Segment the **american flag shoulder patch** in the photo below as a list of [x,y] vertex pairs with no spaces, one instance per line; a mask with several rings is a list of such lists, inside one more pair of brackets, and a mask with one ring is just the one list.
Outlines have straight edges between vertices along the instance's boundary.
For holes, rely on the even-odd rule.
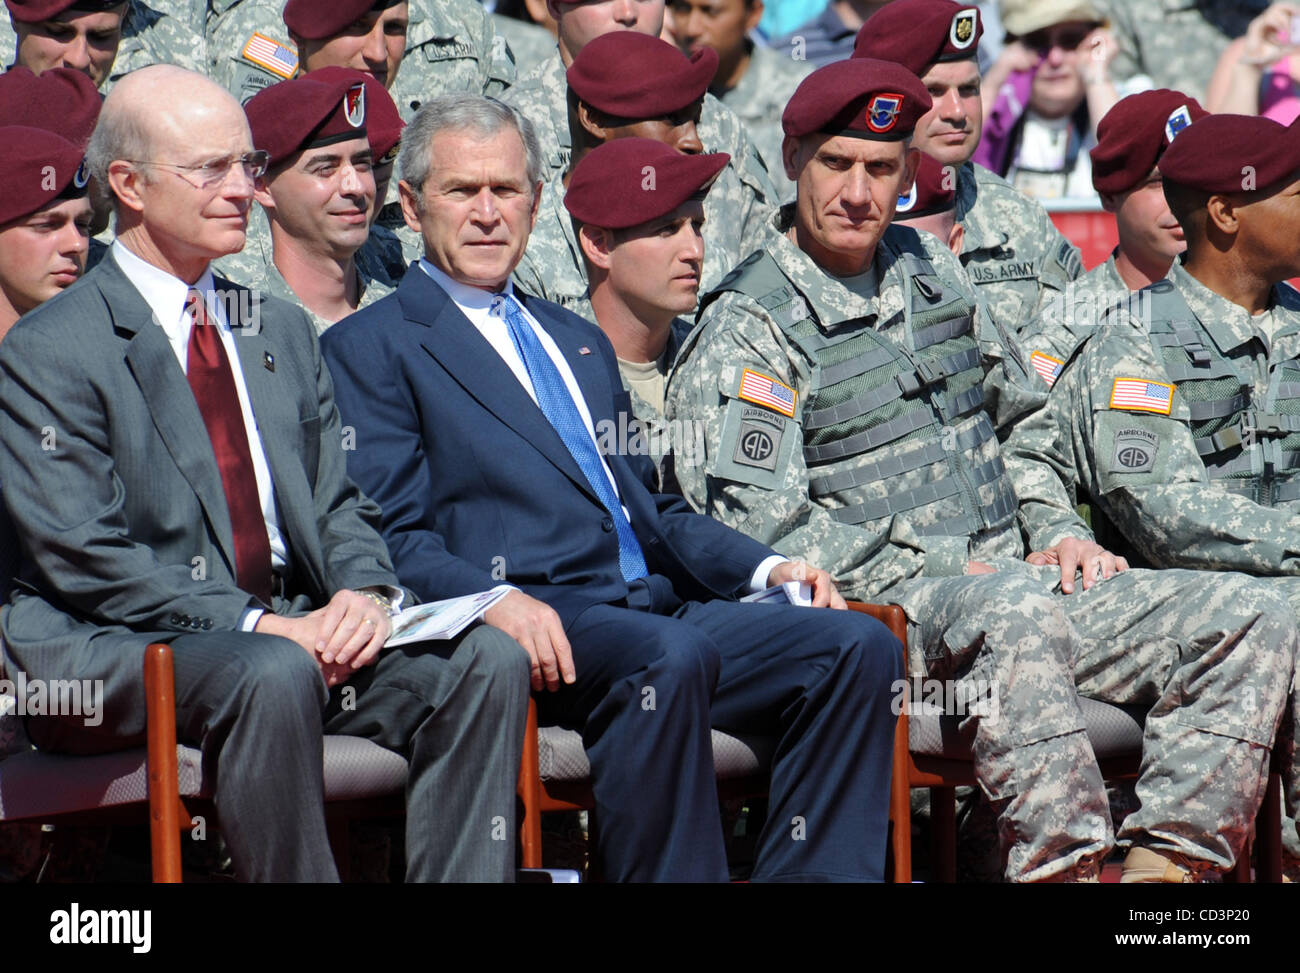
[[298,59],[296,53],[284,45],[259,32],[254,32],[242,50],[241,56],[248,61],[266,69],[277,76],[286,80],[293,78],[298,68]]
[[1031,354],[1031,363],[1036,373],[1040,375],[1050,388],[1059,375],[1064,363],[1059,359],[1040,351],[1035,350]]
[[773,378],[747,368],[743,370],[738,394],[739,398],[776,411],[790,418],[794,418],[797,395],[795,390]]
[[1109,407],[1116,409],[1151,412],[1168,415],[1171,413],[1174,387],[1171,383],[1157,382],[1139,378],[1117,378],[1114,382]]

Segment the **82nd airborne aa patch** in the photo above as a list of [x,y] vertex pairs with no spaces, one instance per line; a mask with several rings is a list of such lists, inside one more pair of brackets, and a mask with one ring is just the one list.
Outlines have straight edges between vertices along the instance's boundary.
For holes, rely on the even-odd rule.
[[1111,466],[1112,472],[1140,473],[1150,472],[1154,466],[1159,440],[1156,435],[1146,430],[1134,428],[1125,428],[1117,431],[1115,435],[1115,448]]

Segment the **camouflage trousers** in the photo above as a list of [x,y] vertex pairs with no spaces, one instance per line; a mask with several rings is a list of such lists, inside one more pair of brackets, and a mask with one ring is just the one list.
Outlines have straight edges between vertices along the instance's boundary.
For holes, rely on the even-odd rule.
[[976,778],[997,814],[1004,875],[1009,881],[1037,881],[1061,875],[1087,856],[1104,856],[1114,844],[1104,785],[1085,728],[1077,697],[1147,708],[1142,763],[1136,789],[1141,805],[1126,821],[1118,840],[1173,850],[1227,870],[1242,848],[1266,787],[1269,752],[1287,703],[1297,649],[1296,616],[1270,587],[1244,575],[1132,570],[1070,595],[1059,593],[1059,570],[1000,560],[995,574],[907,581],[877,599],[899,603],[909,617],[910,671],[980,691],[984,704],[961,708],[960,731],[973,740]]
[[[1300,769],[1297,765],[1297,752],[1295,734],[1296,723],[1300,716],[1300,699],[1296,698],[1297,685],[1293,674],[1290,719],[1284,720],[1278,739],[1279,764],[1283,779],[1284,814],[1282,824],[1282,840],[1285,852],[1291,859],[1300,860],[1300,826],[1297,822],[1300,808]],[[1300,577],[1278,577],[1267,581],[1276,591],[1287,599],[1296,615],[1300,619]]]

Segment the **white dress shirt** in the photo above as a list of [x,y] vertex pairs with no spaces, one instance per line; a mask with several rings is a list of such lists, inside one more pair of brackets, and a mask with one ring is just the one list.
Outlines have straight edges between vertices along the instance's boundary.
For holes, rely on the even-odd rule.
[[[514,344],[504,317],[504,297],[513,296],[513,282],[507,279],[504,290],[498,294],[457,282],[426,259],[421,257],[419,267],[441,287],[502,359],[534,402],[539,402],[525,364]],[[516,301],[524,319],[534,333],[559,372],[600,458],[602,469],[620,502],[625,517],[630,524],[631,518],[622,500],[616,481],[599,446],[589,408],[568,362],[552,337],[536,320],[521,302]],[[771,570],[788,558],[777,555],[764,559],[759,565],[750,580],[750,591],[755,592],[765,590]]]
[[[209,268],[192,287],[203,295],[209,320],[219,326],[222,344],[230,363],[253,464],[260,505],[266,527],[274,572],[282,575],[288,561],[287,542],[279,528],[272,481],[256,418],[251,407],[235,340],[222,301],[217,299],[212,272]],[[188,344],[192,323],[187,307],[190,285],[142,259],[119,241],[114,241],[111,253],[121,269],[152,310],[155,321],[162,327],[183,372],[188,372]],[[263,612],[250,606],[239,620],[239,630],[253,631]]]
[[[192,287],[204,296],[209,320],[220,327],[220,337],[231,367],[252,459],[260,505],[267,531],[273,570],[281,574],[288,562],[287,542],[279,528],[273,485],[256,418],[252,410],[242,369],[239,365],[238,345],[228,321],[223,301],[216,296],[213,276],[209,268]],[[154,319],[162,327],[183,372],[187,373],[189,336],[192,324],[186,305],[191,286],[137,256],[119,241],[112,243],[112,253],[119,266],[153,311]]]

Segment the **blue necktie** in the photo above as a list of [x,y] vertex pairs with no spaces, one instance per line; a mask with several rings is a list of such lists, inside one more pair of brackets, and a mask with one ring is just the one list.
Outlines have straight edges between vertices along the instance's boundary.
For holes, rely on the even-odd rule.
[[592,488],[613,519],[618,540],[620,567],[626,582],[647,576],[648,572],[641,548],[605,471],[599,454],[574,401],[557,367],[524,317],[521,309],[511,295],[501,297],[506,322],[512,341],[528,372],[541,410],[562,440]]

